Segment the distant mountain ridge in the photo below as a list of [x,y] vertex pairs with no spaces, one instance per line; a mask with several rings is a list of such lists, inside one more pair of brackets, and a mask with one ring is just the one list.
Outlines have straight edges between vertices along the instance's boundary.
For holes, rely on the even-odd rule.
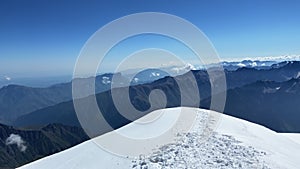
[[[292,126],[285,126],[289,121],[284,122],[283,120],[294,120],[284,118],[280,121],[275,121],[278,125],[269,122],[270,120],[262,117],[263,120],[257,120],[265,115],[260,113],[260,116],[254,116],[256,109],[249,108],[247,112],[248,115],[241,116],[239,107],[244,108],[247,104],[238,99],[233,98],[240,98],[231,93],[241,93],[246,103],[253,103],[252,106],[257,107],[265,107],[265,110],[272,110],[272,104],[282,105],[281,109],[275,109],[275,111],[283,110],[284,104],[288,104],[288,102],[279,100],[281,99],[290,100],[288,99],[300,100],[300,95],[295,94],[279,95],[277,97],[276,92],[272,97],[279,99],[277,102],[269,102],[263,99],[259,101],[259,97],[264,96],[269,97],[268,92],[274,90],[271,85],[269,89],[259,90],[262,88],[255,86],[258,81],[275,81],[271,83],[279,83],[284,86],[294,80],[293,78],[297,76],[300,71],[300,62],[290,62],[281,67],[259,70],[252,68],[241,68],[235,71],[225,71],[227,80],[228,92],[227,100],[225,109],[225,113],[248,120],[258,122],[263,125],[271,128],[276,131],[293,132],[291,131],[300,132],[300,126],[291,121]],[[181,98],[180,91],[173,77],[166,77],[147,84],[136,85],[130,87],[130,99],[135,108],[139,110],[146,110],[144,113],[136,117],[136,119],[153,110],[148,110],[150,107],[148,96],[153,89],[158,89],[163,90],[167,98],[167,107],[172,107],[183,106],[194,107],[194,104],[181,105]],[[72,125],[79,126],[72,100],[67,102],[62,103],[36,111],[18,118],[13,124],[15,126],[43,126],[52,123],[62,123],[68,125]],[[130,123],[130,121],[121,116],[117,110],[113,102],[110,89],[109,90],[96,95],[98,103],[105,118],[114,128],[118,128],[126,124]],[[197,80],[199,92],[201,98],[200,107],[209,108],[211,88],[208,73],[203,70],[198,70],[194,71],[191,71]],[[177,77],[187,87],[193,83],[193,79],[189,79],[185,74]],[[291,113],[295,118],[299,116],[287,108],[286,113]],[[295,111],[298,110],[298,105],[295,101],[293,102]],[[111,129],[103,128],[102,134],[109,131]],[[192,91],[188,89],[189,94],[193,95]],[[300,91],[300,88],[295,88],[296,92]],[[116,92],[119,90],[125,90],[122,88],[118,88]],[[264,100],[267,104],[263,106]],[[251,92],[241,92],[245,90]],[[298,84],[298,80],[294,83]],[[244,90],[240,92],[240,88]],[[193,103],[192,99],[189,103]],[[266,93],[261,93],[263,91]]]
[[[55,84],[48,87],[42,88],[30,87],[12,84],[7,86],[0,88],[0,123],[9,124],[17,118],[21,116],[37,110],[63,102],[67,101],[72,100],[72,85],[72,81],[71,82]],[[85,78],[77,78],[72,80],[79,82],[84,88],[91,88],[91,83],[95,78],[95,92],[100,93],[111,89],[112,85],[111,85],[113,76],[118,80],[114,82],[114,87],[121,87],[129,85],[134,85],[146,83],[154,81],[167,76],[167,73],[158,69],[146,69],[134,76],[132,81],[130,82],[131,75],[123,75],[120,73],[106,73],[95,77]],[[86,97],[94,93],[90,93],[82,97]]]
[[[72,99],[72,85],[70,81],[69,83],[56,84],[46,88],[36,88],[17,85],[12,85],[6,86],[0,89],[0,122],[6,124],[10,124],[16,119],[21,116],[37,110],[63,102],[68,101]],[[267,69],[258,69],[255,67],[241,67],[236,70],[225,69],[226,76],[228,83],[228,88],[232,88],[237,87],[254,82],[258,80],[265,80],[284,81],[296,75],[300,71],[298,62],[288,62],[283,62],[274,64]],[[127,75],[125,76],[119,73],[115,74],[110,73],[97,76],[95,79],[95,90],[97,94],[111,89],[111,85],[112,77],[115,76],[121,81],[113,86],[119,87],[126,86],[126,84],[135,85],[151,82],[169,76],[166,72],[156,69],[147,69],[137,74],[130,83]],[[81,84],[87,88],[91,88],[90,83],[94,78],[79,78],[74,80],[80,81]],[[266,62],[257,63],[259,61],[243,61],[242,63],[250,65],[259,65],[266,64]],[[197,81],[200,82],[201,78]]]
[[[263,125],[269,128],[278,132],[283,132],[300,133],[300,125],[299,121],[300,117],[300,78],[291,78],[293,79],[284,82],[264,81],[260,81],[240,87],[233,89],[227,91],[227,97],[225,106],[224,113],[232,116],[240,118],[245,119],[252,122]],[[207,105],[202,107],[208,108],[210,103],[210,99],[208,98],[203,102]]]
[[[6,124],[11,124],[12,121],[21,116],[37,110],[63,102],[67,101],[72,100],[72,81],[67,83],[62,83],[53,85],[49,87],[43,88],[38,88],[16,85],[11,85],[5,86],[0,89],[0,122]],[[114,74],[110,73],[99,75],[95,78],[95,89],[96,93],[98,93],[109,90],[111,87],[112,76],[116,76],[120,82],[118,84],[114,84],[114,86],[119,87],[125,86],[123,85],[130,82],[127,77],[123,76],[119,73]],[[137,75],[136,79],[138,78],[142,79],[131,83],[138,84],[152,81],[156,80],[162,76],[160,72],[149,72],[149,71],[141,75]],[[85,86],[85,88],[91,88],[90,84],[93,79],[92,77],[90,78],[78,78],[73,80],[81,82],[81,86]],[[145,77],[147,73],[150,75],[153,73],[155,73],[154,77],[149,76],[148,81],[145,81]],[[85,95],[84,97],[89,96]]]

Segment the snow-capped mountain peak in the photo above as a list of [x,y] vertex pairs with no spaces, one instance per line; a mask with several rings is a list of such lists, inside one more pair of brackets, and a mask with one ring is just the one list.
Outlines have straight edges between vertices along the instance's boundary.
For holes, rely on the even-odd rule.
[[[174,116],[179,111],[183,109],[197,112],[196,122],[188,133],[178,133],[178,138],[176,142],[160,146],[152,153],[145,156],[143,154],[134,158],[118,156],[108,152],[100,148],[91,140],[90,140],[64,151],[36,161],[21,167],[23,169],[39,168],[48,169],[56,168],[67,169],[72,168],[76,169],[87,168],[91,169],[106,168],[113,168],[115,169],[122,168],[209,168],[282,168],[297,169],[300,165],[300,144],[292,139],[296,137],[292,135],[286,136],[272,131],[264,127],[239,119],[207,110],[192,108],[171,108],[164,111],[165,115]],[[216,117],[221,115],[221,119],[218,124],[218,127],[213,130],[207,139],[203,139],[203,122],[207,122],[207,118],[212,115]],[[149,130],[149,132],[143,132],[144,135],[151,134],[156,130],[151,129],[151,123],[147,128],[139,129],[135,128],[133,122],[117,130],[136,134],[140,130]],[[102,139],[100,135],[97,139]],[[138,131],[131,131],[134,129]]]

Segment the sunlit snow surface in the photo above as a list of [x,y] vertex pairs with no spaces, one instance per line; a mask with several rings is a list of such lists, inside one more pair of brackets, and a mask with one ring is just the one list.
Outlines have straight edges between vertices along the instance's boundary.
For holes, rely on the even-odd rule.
[[[222,115],[216,128],[207,134],[203,134],[204,126],[208,121],[208,117],[213,114],[219,115],[215,112],[206,110],[190,108],[182,108],[191,111],[198,111],[196,122],[191,131],[187,133],[181,133],[176,137],[176,141],[162,146],[149,155],[141,155],[135,158],[117,156],[101,149],[93,141],[87,141],[69,149],[23,166],[22,169],[39,169],[37,168],[50,169],[56,168],[63,169],[106,169],[110,168],[114,169],[133,168],[139,169],[142,168],[146,169],[157,168],[202,168],[206,169],[215,168],[256,168],[271,168],[298,169],[300,165],[300,145],[298,140],[300,135],[294,134],[279,134],[261,126],[226,115]],[[180,108],[174,108],[163,111],[169,115],[176,114]],[[120,129],[123,130],[133,130],[132,123]],[[142,133],[147,134],[147,132]]]

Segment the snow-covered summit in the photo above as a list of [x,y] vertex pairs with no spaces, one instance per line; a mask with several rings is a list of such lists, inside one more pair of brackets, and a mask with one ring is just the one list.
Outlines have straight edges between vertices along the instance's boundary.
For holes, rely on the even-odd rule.
[[[282,169],[280,168],[298,169],[300,165],[300,141],[295,141],[299,138],[299,134],[280,134],[272,131],[264,127],[239,119],[230,116],[224,115],[219,116],[219,113],[207,110],[192,108],[172,108],[170,109],[165,109],[163,113],[170,117],[175,116],[177,112],[183,109],[187,111],[197,111],[197,116],[196,121],[191,130],[187,133],[179,133],[177,141],[160,146],[156,151],[146,156],[141,154],[139,157],[133,158],[117,156],[102,149],[90,140],[71,148],[28,164],[19,168],[26,169],[33,169],[37,168],[50,169],[56,168],[65,169],[81,169],[85,168],[89,169],[110,168],[116,169],[133,168],[205,168],[269,168]],[[203,126],[211,115],[217,115],[220,119],[216,128],[212,131],[207,139],[203,141]],[[135,134],[142,130],[144,134],[151,133],[157,128],[157,124],[153,124],[154,129],[148,126],[144,128],[134,128],[135,123],[131,123],[118,130],[124,133],[131,133]],[[163,125],[168,123],[157,123]],[[138,131],[130,131],[136,129]]]

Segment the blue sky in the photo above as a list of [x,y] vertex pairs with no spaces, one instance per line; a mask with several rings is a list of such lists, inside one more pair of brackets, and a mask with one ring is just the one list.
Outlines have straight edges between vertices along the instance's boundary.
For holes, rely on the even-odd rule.
[[[67,1],[59,0],[2,0],[0,4],[0,74],[12,76],[51,76],[71,74],[77,57],[83,45],[92,34],[101,27],[113,20],[126,15],[141,12],[161,12],[173,14],[183,18],[191,22],[201,29],[211,41],[222,59],[291,54],[300,54],[300,1],[294,0],[263,0],[242,1],[240,0],[212,0],[208,1],[194,0],[187,1],[169,0],[125,0],[115,1],[111,0],[103,1],[81,1],[71,0]],[[135,45],[133,41],[130,45]]]

